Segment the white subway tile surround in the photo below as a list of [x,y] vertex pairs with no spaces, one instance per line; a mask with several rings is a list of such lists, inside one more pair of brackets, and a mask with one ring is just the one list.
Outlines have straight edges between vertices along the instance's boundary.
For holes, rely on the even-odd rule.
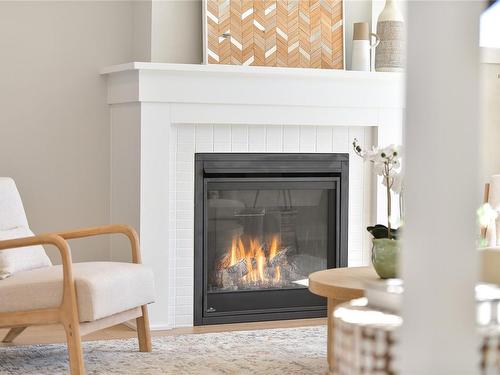
[[351,152],[352,139],[356,138],[364,145],[370,147],[373,143],[372,137],[373,127],[363,127],[250,125],[174,124],[171,130],[171,156],[176,167],[170,171],[170,180],[174,187],[175,194],[170,196],[170,215],[172,219],[171,238],[174,244],[173,261],[170,266],[169,273],[172,281],[171,285],[175,285],[169,296],[169,311],[174,314],[170,317],[175,327],[193,324],[193,274],[194,252],[193,242],[194,178],[194,152],[285,152],[294,153],[335,152],[350,153],[349,194],[349,253],[348,258],[349,266],[359,266],[368,264],[370,244],[365,228],[371,221],[371,210],[364,207],[372,205],[369,201],[372,187],[369,165],[364,164],[361,159]]

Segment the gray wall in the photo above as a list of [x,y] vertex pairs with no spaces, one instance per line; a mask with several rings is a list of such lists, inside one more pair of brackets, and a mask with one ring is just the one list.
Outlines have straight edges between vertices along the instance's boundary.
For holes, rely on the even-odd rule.
[[[0,83],[0,175],[13,177],[18,184],[32,228],[35,232],[43,232],[109,223],[110,137],[109,113],[106,101],[106,81],[98,72],[103,66],[132,61],[133,12],[131,3],[125,2],[0,2]],[[73,249],[74,259],[78,261],[90,259],[109,259],[109,239],[100,239],[74,242]]]

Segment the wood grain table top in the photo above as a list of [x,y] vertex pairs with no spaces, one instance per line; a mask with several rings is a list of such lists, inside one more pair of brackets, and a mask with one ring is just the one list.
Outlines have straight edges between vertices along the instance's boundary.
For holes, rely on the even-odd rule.
[[338,268],[325,270],[312,273],[309,277],[309,290],[315,294],[332,299],[341,300],[349,300],[362,297],[364,296],[364,290],[367,282],[376,281],[380,279],[372,267],[348,267],[346,268]]

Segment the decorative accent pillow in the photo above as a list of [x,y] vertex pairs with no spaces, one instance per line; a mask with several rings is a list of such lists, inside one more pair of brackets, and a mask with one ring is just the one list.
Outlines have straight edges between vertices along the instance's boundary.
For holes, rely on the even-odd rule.
[[[44,248],[40,245],[26,247],[13,249],[0,250],[0,280],[4,279],[18,272],[45,267],[53,265],[45,252]],[[29,228],[22,227],[18,227],[12,229],[4,230],[0,230],[0,240],[5,240],[32,236],[34,235]]]

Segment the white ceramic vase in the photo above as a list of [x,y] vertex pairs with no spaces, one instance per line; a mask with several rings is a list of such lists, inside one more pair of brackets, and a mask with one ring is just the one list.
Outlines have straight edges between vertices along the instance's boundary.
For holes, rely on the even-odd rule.
[[385,6],[378,19],[377,26],[377,34],[380,38],[380,42],[376,49],[375,58],[375,70],[381,72],[400,72],[404,71],[406,60],[406,44],[405,25],[403,17],[397,5],[396,1],[392,0],[386,0]]
[[[355,23],[354,25],[353,39],[352,43],[351,70],[356,71],[371,71],[371,57],[372,49],[378,45],[379,41],[377,35],[369,32],[369,24],[364,22],[362,23]],[[373,36],[375,41],[372,45],[371,40]]]

